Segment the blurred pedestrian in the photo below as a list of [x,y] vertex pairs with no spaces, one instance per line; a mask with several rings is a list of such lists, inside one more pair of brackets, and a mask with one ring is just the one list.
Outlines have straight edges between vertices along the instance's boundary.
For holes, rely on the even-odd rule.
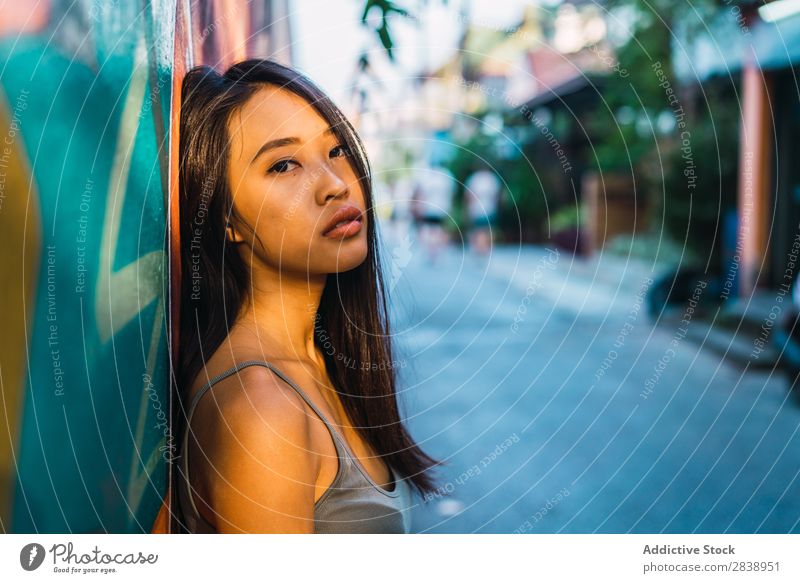
[[418,171],[414,200],[414,213],[417,220],[418,234],[427,251],[429,262],[435,263],[443,247],[447,242],[447,233],[444,225],[451,214],[453,198],[455,193],[456,181],[453,175],[448,169],[441,166],[430,166],[426,165]]
[[398,241],[410,232],[412,223],[414,220],[414,193],[415,185],[411,176],[405,175],[396,179],[393,185],[392,189],[391,236],[393,241]]
[[465,183],[465,200],[471,226],[469,236],[470,248],[479,255],[486,255],[491,250],[492,240],[492,228],[496,221],[498,203],[502,185],[500,180],[494,172],[484,167],[472,174]]

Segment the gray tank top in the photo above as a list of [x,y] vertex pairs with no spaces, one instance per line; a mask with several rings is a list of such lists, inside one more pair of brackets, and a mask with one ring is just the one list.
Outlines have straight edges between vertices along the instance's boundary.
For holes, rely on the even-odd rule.
[[337,454],[338,466],[337,472],[330,486],[314,504],[314,533],[357,533],[361,534],[378,533],[404,534],[410,532],[410,518],[412,503],[412,490],[404,477],[398,477],[393,468],[389,467],[393,482],[392,490],[385,490],[372,479],[352,452],[344,439],[302,389],[270,363],[263,361],[248,361],[239,364],[213,378],[196,393],[189,408],[181,446],[181,460],[177,482],[180,519],[190,533],[215,533],[216,529],[201,516],[195,504],[189,479],[188,441],[191,419],[199,400],[216,383],[250,366],[263,366],[270,369],[297,392],[326,425],[333,439]]

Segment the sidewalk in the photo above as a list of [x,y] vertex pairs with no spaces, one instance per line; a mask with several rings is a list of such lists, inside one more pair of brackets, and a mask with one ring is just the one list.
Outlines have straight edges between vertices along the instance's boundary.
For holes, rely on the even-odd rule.
[[[489,274],[510,282],[525,294],[536,294],[555,309],[585,316],[603,316],[630,309],[638,291],[651,280],[655,280],[670,269],[669,265],[655,265],[642,259],[601,252],[587,258],[577,257],[566,251],[558,250],[553,246],[526,245],[497,246],[493,250],[488,269]],[[775,292],[771,290],[758,290],[752,297],[743,299],[731,298],[721,305],[719,309],[706,313],[698,311],[692,319],[686,337],[702,348],[710,350],[735,366],[756,369],[771,369],[775,367],[779,354],[769,342],[770,314],[776,304]],[[652,323],[661,326],[673,326],[679,323],[682,309],[677,313],[665,313]]]
[[696,322],[691,328],[687,338],[716,353],[730,363],[742,368],[757,369],[774,369],[778,362],[779,353],[769,340],[773,327],[770,313],[776,304],[775,293],[769,290],[757,290],[751,297],[742,299],[734,298],[724,303],[718,313],[710,314]]
[[628,310],[637,293],[655,275],[651,265],[638,259],[621,257],[607,253],[598,254],[590,258],[577,257],[566,251],[557,249],[553,246],[517,245],[511,246],[495,246],[488,268],[489,274],[509,280],[519,289],[526,293],[535,293],[552,305],[554,309],[581,315],[601,316],[610,312]]

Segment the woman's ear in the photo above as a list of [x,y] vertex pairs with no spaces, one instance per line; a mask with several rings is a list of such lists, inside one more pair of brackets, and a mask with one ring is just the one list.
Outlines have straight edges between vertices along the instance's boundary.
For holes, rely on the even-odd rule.
[[228,242],[236,244],[242,243],[244,240],[232,224],[228,224],[226,231],[226,237]]

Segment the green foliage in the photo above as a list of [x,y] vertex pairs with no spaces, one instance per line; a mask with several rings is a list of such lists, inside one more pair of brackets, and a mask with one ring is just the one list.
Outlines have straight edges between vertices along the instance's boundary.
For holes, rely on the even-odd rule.
[[368,14],[374,9],[379,11],[381,19],[379,25],[374,29],[390,60],[394,61],[393,47],[394,45],[391,35],[389,25],[389,18],[393,13],[405,17],[409,17],[409,12],[400,7],[390,0],[367,0],[362,14],[361,21],[364,26],[369,26],[368,21]]
[[580,226],[581,222],[581,208],[577,205],[566,205],[552,214],[550,221],[550,225],[551,231],[556,232],[567,228]]
[[[698,34],[708,34],[705,23],[722,8],[716,0],[697,0],[690,4],[665,0],[610,0],[611,10],[624,8],[634,14],[631,36],[616,52],[620,65],[630,73],[625,77],[611,72],[602,92],[607,109],[595,115],[590,126],[600,172],[621,172],[634,175],[639,190],[657,212],[652,216],[654,227],[660,228],[662,220],[668,234],[691,254],[711,260],[712,266],[719,263],[721,217],[725,209],[735,205],[739,115],[731,82],[711,81],[701,86],[681,87],[674,72],[671,47],[675,43],[689,45]],[[676,127],[666,135],[659,134],[656,119],[668,111],[676,120]],[[689,146],[682,142],[681,133],[689,138]],[[685,126],[677,127],[679,119]]]
[[502,238],[512,241],[523,240],[533,240],[537,238],[549,213],[553,207],[553,203],[548,201],[543,186],[542,169],[537,169],[535,165],[537,144],[531,143],[517,144],[523,152],[511,157],[500,156],[497,147],[498,140],[507,139],[477,131],[456,150],[454,156],[444,164],[454,175],[460,186],[456,195],[454,216],[459,217],[458,227],[464,228],[465,215],[461,212],[464,202],[464,183],[471,174],[488,164],[491,170],[496,173],[504,184],[498,211],[498,229]]
[[[623,13],[632,14],[630,35],[626,42],[616,50],[616,58],[628,74],[624,76],[611,70],[602,89],[604,107],[590,121],[590,128],[596,137],[594,141],[601,171],[636,171],[636,167],[654,153],[658,145],[654,131],[658,114],[671,108],[667,91],[679,91],[673,69],[672,46],[676,41],[685,46],[698,34],[705,30],[705,19],[720,9],[715,0],[695,0],[691,3],[668,0],[609,0],[608,7],[612,14]],[[663,75],[657,74],[656,67]]]
[[625,44],[617,49],[617,59],[628,74],[624,76],[614,71],[610,72],[602,91],[604,107],[590,121],[590,129],[597,138],[594,143],[601,171],[624,171],[628,173],[654,148],[653,135],[641,135],[636,126],[636,120],[652,120],[657,113],[666,107],[665,94],[658,77],[652,69],[654,63],[660,63],[663,70],[669,73],[672,69],[670,42],[672,34],[672,23],[677,3],[665,2],[646,3],[640,0],[612,0],[611,8],[626,8],[633,11],[636,15],[631,36]]
[[453,217],[456,218],[458,229],[466,228],[465,219],[463,211],[464,205],[464,184],[469,176],[478,169],[482,159],[487,160],[490,164],[494,164],[494,153],[490,137],[478,131],[473,134],[467,142],[462,144],[455,151],[453,156],[443,164],[454,176],[458,186],[454,202],[454,208]]
[[720,244],[722,219],[726,210],[735,206],[737,199],[738,140],[738,112],[726,86],[712,83],[705,86],[705,103],[693,114],[687,124],[688,142],[674,146],[665,163],[664,185],[666,194],[659,209],[668,233],[678,242],[682,243],[685,239],[688,247],[705,261],[710,259],[711,267],[720,268]]

